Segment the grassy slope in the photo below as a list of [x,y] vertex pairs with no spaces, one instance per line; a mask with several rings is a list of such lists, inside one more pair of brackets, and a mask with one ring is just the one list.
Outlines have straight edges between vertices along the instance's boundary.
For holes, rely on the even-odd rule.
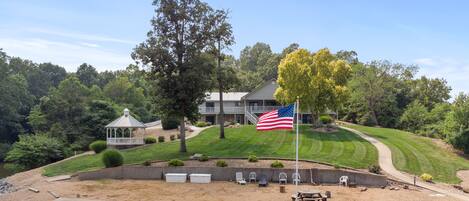
[[[260,157],[270,157],[295,158],[295,132],[281,131],[256,132],[254,126],[244,126],[240,128],[228,128],[225,130],[226,134],[226,139],[222,140],[218,139],[218,127],[209,128],[187,142],[189,153],[183,154],[178,153],[179,142],[174,142],[164,143],[123,151],[126,164],[141,163],[147,160],[166,160],[176,158],[186,159],[193,153],[202,153],[210,156],[225,157],[246,157],[250,154],[254,154]],[[301,126],[300,138],[299,157],[302,159],[307,159],[345,166],[360,168],[366,168],[368,165],[377,163],[377,151],[375,147],[358,136],[352,133],[343,130],[333,133],[319,133],[311,131],[307,126]],[[91,156],[83,156],[46,167],[44,174],[48,176],[102,168],[103,166],[100,160],[100,155],[93,155]]]
[[393,163],[396,168],[402,171],[417,175],[424,173],[428,173],[432,175],[435,180],[450,183],[457,183],[461,181],[456,175],[456,171],[462,169],[469,169],[469,161],[461,157],[456,154],[442,148],[437,145],[429,138],[418,136],[407,132],[394,129],[369,127],[356,125],[348,125],[346,126],[365,133],[376,138],[388,146],[392,152]]

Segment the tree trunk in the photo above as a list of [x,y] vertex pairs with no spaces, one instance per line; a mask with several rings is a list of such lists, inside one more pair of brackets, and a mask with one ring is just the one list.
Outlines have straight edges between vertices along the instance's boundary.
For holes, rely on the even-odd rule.
[[223,96],[223,85],[220,75],[221,77],[221,58],[220,51],[221,46],[220,44],[220,40],[218,40],[218,53],[217,57],[218,73],[218,77],[219,95],[219,105],[220,109],[219,114],[220,134],[220,139],[224,139],[225,138],[224,127],[224,115]]
[[185,124],[184,117],[182,117],[180,124],[180,152],[183,153],[187,152],[186,144],[185,133]]

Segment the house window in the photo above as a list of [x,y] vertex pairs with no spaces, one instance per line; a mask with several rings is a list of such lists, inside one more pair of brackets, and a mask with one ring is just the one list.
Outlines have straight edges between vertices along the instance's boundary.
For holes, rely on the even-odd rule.
[[214,102],[206,102],[205,106],[208,107],[215,107]]
[[235,106],[238,107],[242,104],[239,102],[235,102]]

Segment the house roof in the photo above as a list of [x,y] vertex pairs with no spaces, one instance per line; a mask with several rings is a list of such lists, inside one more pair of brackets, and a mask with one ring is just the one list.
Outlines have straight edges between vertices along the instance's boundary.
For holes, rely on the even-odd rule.
[[137,120],[133,117],[131,116],[129,110],[126,108],[125,107],[123,116],[122,116],[105,126],[105,128],[146,128],[146,126],[142,123]]
[[[228,93],[223,93],[223,100],[226,101],[240,101],[242,97],[249,93],[247,92],[226,92]],[[217,92],[213,92],[209,93],[207,99],[206,97],[206,101],[219,101],[219,93]]]
[[[266,88],[267,90],[268,91],[264,91],[264,93],[267,92],[267,94],[263,94],[268,96],[269,97],[264,97],[265,100],[275,100],[273,96],[273,95],[278,87],[277,81],[273,79],[269,81],[266,81],[254,89],[250,92],[243,96],[242,99],[244,99],[249,100],[251,96],[265,89]],[[269,87],[268,90],[266,87]],[[268,86],[273,86],[271,87]]]

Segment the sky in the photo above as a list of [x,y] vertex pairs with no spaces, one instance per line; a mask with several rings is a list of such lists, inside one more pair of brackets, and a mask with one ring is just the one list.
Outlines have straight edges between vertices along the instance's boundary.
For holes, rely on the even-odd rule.
[[[357,52],[360,60],[366,62],[374,60],[387,60],[408,65],[417,65],[421,68],[417,76],[440,77],[445,78],[453,89],[453,95],[463,92],[469,93],[469,77],[469,11],[469,1],[402,1],[398,0],[394,1],[340,1],[298,0],[294,1],[268,0],[206,0],[213,8],[229,10],[236,43],[228,52],[238,57],[242,48],[261,42],[269,44],[274,52],[279,52],[293,42],[311,51],[326,47],[335,52],[341,50],[353,50]],[[151,0],[86,0],[74,1],[52,0],[0,0],[0,46],[8,55],[22,57],[39,63],[50,62],[63,66],[67,71],[72,72],[82,63],[86,62],[96,67],[98,71],[124,69],[127,65],[134,62],[130,57],[133,48],[139,43],[145,40],[154,11]]]

